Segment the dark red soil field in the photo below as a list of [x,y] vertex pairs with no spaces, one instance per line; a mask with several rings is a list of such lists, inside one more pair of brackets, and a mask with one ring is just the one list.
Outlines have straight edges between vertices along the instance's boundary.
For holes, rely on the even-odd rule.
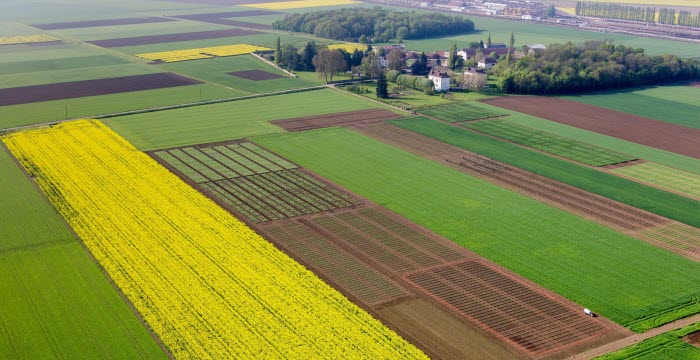
[[684,340],[690,344],[700,348],[700,331],[694,333],[687,335],[685,338],[684,336]]
[[508,96],[482,100],[485,103],[583,129],[649,146],[700,159],[700,147],[697,142],[700,137],[700,130],[646,118],[621,112],[553,97],[521,96]]
[[97,20],[73,22],[54,23],[48,24],[32,25],[33,27],[45,30],[52,30],[67,29],[82,28],[106,26],[128,25],[167,22],[177,21],[169,18],[157,17],[147,17],[145,18],[126,18],[102,20]]
[[249,80],[256,81],[272,80],[273,79],[284,78],[284,76],[277,74],[264,71],[260,70],[243,70],[245,71],[230,72],[226,74]]
[[202,14],[180,15],[174,16],[175,18],[224,25],[235,26],[240,27],[258,29],[271,29],[271,25],[253,23],[235,20],[231,20],[231,18],[269,15],[280,14],[280,12],[264,10],[249,10],[251,11],[233,12],[212,13]]
[[371,124],[353,127],[357,131],[381,141],[401,148],[420,156],[434,160],[470,175],[475,176],[530,197],[631,235],[639,239],[693,259],[700,258],[700,230],[636,208],[518,168],[470,152],[422,135],[388,124]]
[[225,30],[218,30],[186,33],[159,35],[125,38],[110,39],[93,41],[89,41],[88,43],[105,48],[110,48],[130,46],[154,44],[178,42],[195,40],[199,40],[219,38],[243,36],[261,34],[260,32],[242,29],[227,29]]
[[4,89],[0,89],[0,106],[4,106],[74,98],[121,93],[136,91],[175,87],[199,84],[200,81],[172,73],[159,73],[155,74],[141,75],[82,81],[59,83]]
[[337,126],[345,126],[381,122],[392,119],[399,119],[401,115],[382,109],[368,109],[363,110],[305,117],[285,119],[281,120],[271,121],[272,124],[279,126],[288,131],[301,131],[313,129]]
[[434,299],[474,322],[489,329],[499,336],[534,354],[544,354],[558,351],[603,335],[611,330],[602,323],[586,315],[582,311],[556,301],[527,283],[481,261],[470,260],[424,269],[409,274],[403,277]]

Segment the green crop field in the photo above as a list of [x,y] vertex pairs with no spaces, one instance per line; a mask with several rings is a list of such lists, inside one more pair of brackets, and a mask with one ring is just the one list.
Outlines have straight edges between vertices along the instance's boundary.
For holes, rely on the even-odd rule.
[[[241,92],[250,94],[271,92],[305,87],[318,85],[322,82],[316,77],[314,82],[299,78],[292,78],[270,65],[265,63],[251,55],[238,56],[188,61],[159,65],[162,70],[171,72],[175,72],[195,78],[231,87]],[[244,70],[259,70],[283,76],[285,78],[257,81],[249,80],[227,74],[227,73]]]
[[87,68],[128,64],[127,60],[109,55],[90,55],[88,56],[50,59],[42,60],[32,60],[2,63],[0,66],[0,75],[21,74],[40,72],[45,72]]
[[653,163],[644,163],[638,165],[623,167],[612,170],[613,172],[656,185],[662,187],[695,197],[700,198],[700,176],[695,174],[690,173]]
[[700,331],[700,323],[696,323],[684,328],[656,336],[618,351],[595,358],[598,360],[656,360],[660,359],[679,360],[695,360],[700,359],[700,348],[689,344],[682,339],[685,335]]
[[68,29],[52,30],[52,32],[66,38],[82,41],[91,41],[109,39],[171,34],[216,30],[230,29],[229,26],[199,22],[182,20],[176,21],[142,24],[108,26]]
[[659,86],[612,91],[589,94],[566,96],[567,99],[649,118],[694,128],[700,129],[700,88],[681,84],[679,85]]
[[128,76],[151,74],[164,72],[156,67],[143,64],[122,64],[116,65],[77,68],[62,70],[52,70],[6,75],[0,75],[0,88],[8,88],[65,82],[89,80]]
[[696,214],[700,213],[700,202],[594,169],[560,159],[493,138],[466,129],[421,117],[393,122],[398,126],[509,164],[591,192],[700,228],[700,219]]
[[283,156],[468,248],[550,289],[619,323],[639,331],[700,311],[699,290],[696,285],[700,279],[700,263],[694,262],[545,204],[345,129],[334,128],[307,132],[268,135],[253,139],[257,143]]
[[245,94],[216,85],[202,84],[170,88],[160,89],[78,98],[0,107],[0,129],[52,121],[64,120],[68,118],[88,117],[98,115],[187,103],[224,98],[237,97]]
[[[368,82],[355,85],[363,89],[367,92],[360,95],[373,100],[378,100],[390,105],[394,106],[411,108],[418,107],[423,107],[439,105],[446,105],[457,104],[457,102],[483,99],[489,97],[488,95],[472,92],[451,92],[448,97],[443,98],[439,94],[431,95],[426,95],[424,92],[411,89],[403,88],[399,89],[396,83],[388,82],[390,97],[386,99],[376,99],[376,82]],[[397,95],[391,93],[401,93]]]
[[228,140],[283,131],[281,128],[267,123],[272,120],[358,110],[379,107],[377,105],[338,91],[324,89],[276,96],[274,98],[266,97],[209,105],[107,119],[105,123],[141,150],[147,150]]
[[572,140],[523,126],[511,123],[505,120],[487,120],[467,123],[460,125],[484,133],[566,158],[572,160],[593,166],[602,166],[635,160],[636,158],[610,150]]
[[505,115],[503,112],[496,112],[480,107],[474,106],[468,103],[457,103],[457,104],[423,107],[415,110],[419,113],[430,116],[442,120],[450,122],[457,122],[480,119]]
[[165,357],[162,351],[73,236],[58,214],[40,194],[4,149],[0,147],[0,197],[4,200],[0,211],[0,309],[0,359],[73,358],[121,358],[160,359]]
[[473,105],[489,109],[502,110],[510,115],[508,121],[578,141],[597,146],[610,149],[639,158],[651,161],[690,172],[700,174],[700,160],[647,146],[596,133],[528,115],[507,110],[481,103],[476,103]]

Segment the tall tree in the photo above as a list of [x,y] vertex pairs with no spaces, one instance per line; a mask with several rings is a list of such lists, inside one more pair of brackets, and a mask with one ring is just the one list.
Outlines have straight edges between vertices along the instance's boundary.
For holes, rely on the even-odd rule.
[[323,76],[326,82],[333,81],[333,77],[338,74],[347,70],[347,64],[342,53],[336,50],[330,50],[326,48],[319,51],[315,57],[313,62],[317,73],[319,76]]
[[316,56],[317,52],[316,46],[314,41],[310,41],[305,45],[301,55],[301,59],[303,66],[306,71],[315,71],[315,67],[313,64],[313,58]]
[[281,62],[280,60],[281,56],[281,40],[279,36],[276,40],[276,44],[274,56],[276,65],[280,66]]
[[486,48],[491,48],[492,42],[491,38],[491,34],[489,32],[486,43]]
[[392,49],[389,53],[386,58],[388,62],[388,67],[392,70],[396,70],[401,71],[406,65],[406,60],[404,51],[400,49]]
[[453,44],[450,50],[449,56],[448,59],[448,66],[453,70],[456,68],[457,64],[457,57],[458,59],[457,52],[457,45]]
[[546,12],[546,16],[549,17],[555,17],[556,15],[556,8],[554,4],[551,4],[547,7]]
[[511,58],[511,54],[514,50],[515,36],[513,32],[511,32],[510,35],[509,43],[509,47],[508,52],[506,56],[506,62],[509,63],[510,63]]
[[417,76],[418,75],[423,75],[427,74],[428,70],[427,63],[428,65],[428,59],[427,55],[423,52],[416,61],[415,60],[411,66],[411,68],[412,74]]
[[377,97],[380,98],[385,99],[383,98],[388,98],[388,83],[386,77],[383,72],[380,72],[377,83],[376,94]]
[[382,70],[378,62],[377,56],[373,52],[369,52],[367,56],[362,60],[361,68],[363,73],[365,77],[369,78],[373,78],[377,77]]

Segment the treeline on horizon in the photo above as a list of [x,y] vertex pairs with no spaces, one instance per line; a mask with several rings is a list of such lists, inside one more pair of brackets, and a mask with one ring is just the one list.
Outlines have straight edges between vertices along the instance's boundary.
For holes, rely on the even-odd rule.
[[576,15],[609,19],[627,20],[651,23],[658,22],[659,24],[678,25],[692,27],[700,27],[700,14],[693,15],[690,11],[681,10],[676,17],[676,9],[666,8],[659,9],[657,18],[657,11],[655,7],[649,7],[596,2],[578,1],[576,7]]
[[674,55],[646,56],[643,49],[635,49],[621,45],[614,45],[608,42],[598,41],[589,41],[577,46],[571,42],[563,44],[552,44],[545,50],[510,63],[502,62],[494,69],[499,75],[498,86],[502,92],[520,94],[557,94],[592,91],[646,85],[700,78],[700,62],[693,59],[682,59]]
[[344,41],[367,43],[377,43],[386,42],[394,39],[398,41],[426,37],[433,37],[466,33],[474,30],[474,24],[471,20],[461,16],[432,13],[418,14],[413,11],[401,12],[375,7],[370,9],[364,8],[348,8],[288,15],[272,24],[273,29],[307,33],[320,37]]

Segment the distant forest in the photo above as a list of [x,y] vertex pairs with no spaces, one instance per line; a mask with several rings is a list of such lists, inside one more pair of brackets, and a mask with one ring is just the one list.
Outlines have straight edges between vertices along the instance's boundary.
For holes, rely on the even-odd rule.
[[643,49],[636,49],[600,41],[589,41],[578,46],[572,43],[550,45],[546,50],[510,63],[500,62],[495,70],[500,74],[498,85],[504,93],[533,94],[553,94],[581,92],[653,84],[700,78],[700,62],[693,59],[681,59],[675,55],[646,56]]
[[371,9],[361,8],[350,8],[288,15],[272,24],[274,29],[307,33],[330,39],[367,43],[377,43],[386,42],[394,39],[398,41],[417,38],[459,34],[470,32],[474,30],[474,23],[469,19],[459,16],[434,13],[418,14],[414,12],[396,12],[376,7]]

